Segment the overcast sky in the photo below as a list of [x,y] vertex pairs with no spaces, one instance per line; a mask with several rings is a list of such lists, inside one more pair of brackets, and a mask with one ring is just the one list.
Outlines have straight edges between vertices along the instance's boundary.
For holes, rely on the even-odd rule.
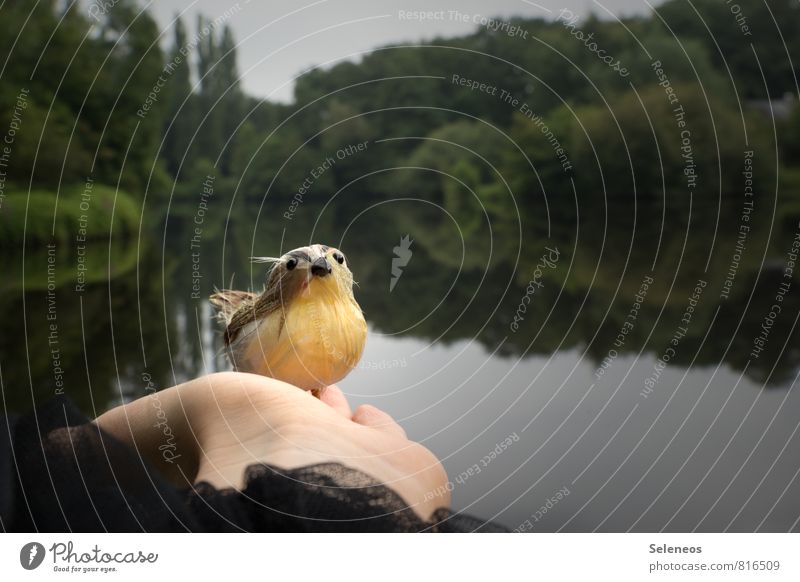
[[[293,80],[298,74],[312,66],[332,64],[340,60],[357,59],[359,54],[382,45],[412,42],[439,37],[457,36],[474,31],[480,25],[473,22],[475,16],[494,17],[520,16],[554,18],[564,7],[581,16],[593,11],[601,16],[641,14],[649,11],[647,0],[495,0],[491,1],[457,0],[362,1],[342,0],[153,0],[150,9],[163,29],[171,29],[175,14],[182,13],[191,35],[194,30],[198,11],[212,19],[225,15],[239,43],[238,57],[239,69],[245,91],[252,95],[286,102],[292,100]],[[407,19],[403,13],[417,11],[445,11],[435,20],[423,21]],[[170,31],[166,37],[171,41],[172,35]]]

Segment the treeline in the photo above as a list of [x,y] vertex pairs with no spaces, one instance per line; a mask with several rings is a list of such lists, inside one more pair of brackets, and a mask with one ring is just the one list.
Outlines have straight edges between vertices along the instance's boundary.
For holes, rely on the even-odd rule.
[[[414,136],[434,138],[408,152],[409,165],[434,168],[442,173],[413,184],[443,203],[454,176],[462,178],[487,202],[495,201],[506,187],[492,170],[452,144],[466,147],[485,158],[509,181],[508,189],[539,206],[544,192],[572,197],[569,178],[588,200],[602,201],[604,195],[656,199],[691,189],[702,196],[739,192],[744,150],[755,150],[759,185],[763,191],[775,190],[775,149],[772,122],[755,107],[754,101],[781,98],[787,93],[796,93],[800,43],[800,6],[789,0],[768,3],[757,0],[738,1],[733,12],[730,3],[707,0],[690,4],[674,0],[661,5],[653,16],[617,20],[575,19],[568,13],[551,20],[517,20],[513,24],[529,33],[525,39],[482,28],[469,37],[432,42],[423,47],[378,49],[357,64],[349,62],[305,75],[297,85],[297,101],[304,104],[333,93],[351,114],[362,113],[382,137]],[[800,166],[797,145],[800,129],[798,108],[790,120],[777,120],[779,154],[785,167]],[[741,14],[746,15],[747,30],[742,30]]]
[[[400,48],[379,48],[362,60],[311,71],[297,80],[295,104],[281,105],[250,98],[239,87],[235,42],[225,15],[212,21],[200,17],[192,34],[179,18],[162,39],[156,21],[133,0],[118,0],[112,7],[87,11],[80,3],[5,1],[0,20],[0,54],[8,56],[0,87],[0,119],[10,120],[21,89],[30,93],[7,173],[10,184],[53,188],[91,179],[125,189],[135,197],[176,195],[178,200],[195,195],[200,182],[212,173],[221,192],[238,186],[243,199],[292,198],[315,165],[348,144],[387,138],[366,155],[347,157],[313,184],[313,195],[327,196],[360,175],[394,165],[425,166],[440,172],[437,176],[381,175],[351,186],[356,195],[379,195],[412,189],[436,201],[457,204],[452,175],[500,213],[507,189],[536,205],[544,192],[570,193],[570,178],[587,197],[599,196],[603,189],[616,196],[660,197],[662,191],[736,191],[744,149],[754,150],[764,189],[774,172],[772,125],[750,103],[795,92],[800,54],[800,10],[795,0],[738,0],[735,5],[714,0],[669,0],[647,17],[577,20],[564,12],[555,19],[514,19],[525,38],[479,27],[473,35]],[[800,165],[800,114],[778,125],[780,162],[788,169]],[[690,131],[691,161],[685,157],[679,121]],[[494,93],[454,81],[455,76],[495,89]],[[675,107],[682,107],[686,117],[677,120]]]
[[20,0],[8,0],[0,10],[0,53],[7,59],[0,87],[0,119],[10,120],[21,90],[29,96],[11,147],[7,180],[13,185],[55,188],[91,180],[120,187],[140,199],[146,191],[161,194],[201,165],[217,164],[220,174],[234,173],[236,147],[224,147],[242,118],[247,100],[239,89],[234,38],[223,17],[213,21],[199,17],[196,34],[188,35],[182,20],[174,22],[172,48],[164,52],[158,25],[134,0],[119,0],[109,7],[92,4],[89,10],[82,3],[47,0],[34,4]]

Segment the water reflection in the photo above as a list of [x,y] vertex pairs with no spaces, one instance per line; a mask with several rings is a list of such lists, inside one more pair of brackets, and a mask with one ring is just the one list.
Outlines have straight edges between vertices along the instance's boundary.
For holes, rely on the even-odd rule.
[[[674,204],[668,209],[620,202],[596,208],[567,196],[549,201],[548,211],[508,208],[466,221],[444,198],[435,204],[404,197],[387,203],[363,198],[346,207],[305,202],[290,220],[282,218],[284,203],[234,206],[228,221],[224,199],[215,200],[195,240],[194,207],[174,208],[159,235],[89,247],[86,289],[75,291],[75,250],[67,247],[56,252],[55,277],[49,281],[47,248],[5,255],[0,303],[6,331],[0,348],[5,405],[20,411],[58,392],[48,301],[55,301],[58,359],[67,393],[91,415],[146,393],[145,373],[159,388],[226,367],[215,322],[205,297],[216,287],[261,288],[266,273],[246,258],[277,253],[313,241],[337,245],[346,252],[358,282],[356,294],[371,327],[363,362],[341,385],[355,403],[370,402],[391,411],[410,433],[442,457],[452,479],[455,506],[517,527],[527,521],[534,530],[637,529],[789,529],[786,516],[798,514],[796,421],[797,395],[789,387],[799,368],[795,326],[800,294],[787,293],[781,303],[785,317],[776,318],[763,351],[754,359],[751,352],[783,278],[786,253],[799,217],[786,213],[774,224],[766,214],[752,221],[745,252],[739,253],[732,285],[726,287],[737,242],[739,209],[733,204]],[[394,249],[405,235],[414,241],[395,287],[390,287]],[[548,498],[565,487],[569,492],[553,509],[530,520]],[[545,249],[558,249],[558,260],[542,268]],[[699,280],[705,283],[701,296],[691,299]],[[512,434],[512,444],[492,454]],[[653,281],[642,297],[643,281]]]

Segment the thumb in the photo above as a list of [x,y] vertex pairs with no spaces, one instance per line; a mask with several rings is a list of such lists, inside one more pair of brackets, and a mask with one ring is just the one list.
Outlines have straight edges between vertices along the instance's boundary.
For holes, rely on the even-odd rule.
[[403,438],[407,438],[405,430],[387,413],[371,405],[366,404],[358,407],[352,417],[353,422],[379,430],[394,434]]

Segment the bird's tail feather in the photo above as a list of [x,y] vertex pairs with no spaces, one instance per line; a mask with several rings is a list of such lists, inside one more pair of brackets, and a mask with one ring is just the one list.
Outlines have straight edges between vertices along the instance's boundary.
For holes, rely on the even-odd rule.
[[220,289],[215,289],[215,293],[212,294],[209,299],[211,303],[218,311],[217,316],[220,321],[226,325],[229,324],[233,315],[244,302],[253,300],[257,296],[255,293],[244,291]]

